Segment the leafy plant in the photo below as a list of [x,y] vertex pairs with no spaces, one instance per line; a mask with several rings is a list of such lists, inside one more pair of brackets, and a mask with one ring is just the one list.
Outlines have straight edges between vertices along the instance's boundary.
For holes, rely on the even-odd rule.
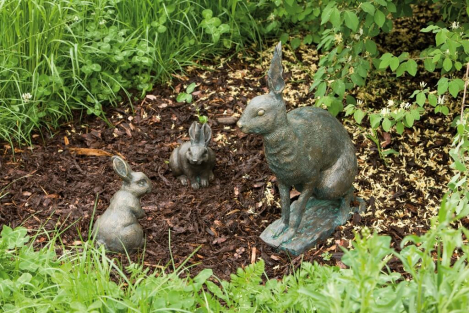
[[191,83],[191,84],[187,86],[185,92],[180,92],[177,96],[176,101],[179,102],[186,102],[190,104],[192,101],[192,93],[196,87],[196,85],[195,83]]

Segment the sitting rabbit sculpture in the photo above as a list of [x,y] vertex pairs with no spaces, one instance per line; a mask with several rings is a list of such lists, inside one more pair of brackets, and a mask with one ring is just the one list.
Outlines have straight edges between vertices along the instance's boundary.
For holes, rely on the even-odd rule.
[[[243,132],[258,134],[263,136],[266,158],[269,166],[276,176],[278,181],[281,207],[281,217],[279,226],[272,235],[278,246],[294,237],[302,220],[308,200],[312,196],[320,200],[328,200],[341,199],[340,216],[337,225],[345,223],[349,216],[350,203],[353,198],[353,190],[352,183],[357,173],[357,161],[353,144],[347,132],[341,123],[327,111],[316,107],[303,107],[295,109],[287,113],[282,94],[285,84],[282,75],[283,70],[281,62],[281,42],[274,49],[274,54],[268,74],[268,81],[269,93],[253,98],[247,106],[237,124]],[[293,185],[301,194],[298,200],[290,204],[290,189]],[[290,211],[299,212],[291,217]]]
[[193,122],[189,129],[189,133],[190,141],[184,143],[173,151],[170,157],[169,165],[174,175],[180,180],[183,185],[187,185],[189,181],[192,188],[198,190],[200,186],[205,187],[209,186],[209,181],[213,180],[214,176],[212,170],[215,164],[215,155],[211,148],[208,147],[211,137],[211,129],[209,125],[205,123],[201,126],[197,122]]
[[96,221],[93,231],[96,235],[97,244],[103,244],[107,250],[114,252],[132,252],[141,247],[144,242],[143,231],[137,220],[145,215],[140,204],[140,198],[145,194],[151,192],[151,182],[147,176],[141,172],[133,172],[128,164],[121,158],[115,155],[111,159],[113,164],[113,168],[123,181],[121,189],[111,198],[109,207]]

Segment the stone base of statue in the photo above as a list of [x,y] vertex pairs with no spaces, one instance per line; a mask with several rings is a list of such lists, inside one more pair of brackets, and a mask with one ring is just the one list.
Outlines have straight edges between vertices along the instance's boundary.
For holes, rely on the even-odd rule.
[[[294,255],[298,255],[313,247],[317,243],[327,239],[335,231],[336,227],[344,224],[351,216],[354,212],[364,212],[366,209],[366,203],[360,198],[355,198],[355,202],[359,202],[357,207],[349,207],[346,211],[341,209],[342,200],[318,200],[311,197],[307,203],[305,212],[300,225],[297,231],[293,237],[287,240],[282,239],[282,235],[275,237],[274,234],[278,232],[278,228],[282,226],[280,219],[275,221],[266,228],[259,237],[269,245],[290,253]],[[291,205],[291,211],[290,216],[298,216],[298,207],[295,200]]]

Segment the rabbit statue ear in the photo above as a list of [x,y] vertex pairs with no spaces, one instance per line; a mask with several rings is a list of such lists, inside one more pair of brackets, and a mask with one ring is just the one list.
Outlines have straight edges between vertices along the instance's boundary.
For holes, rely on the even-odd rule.
[[282,57],[281,42],[274,48],[274,53],[268,73],[268,85],[270,92],[276,95],[280,95],[285,87],[285,83],[282,76],[283,72],[282,62]]
[[191,143],[197,143],[198,141],[199,134],[200,132],[200,127],[199,125],[195,120],[191,125],[189,129],[189,135]]
[[114,156],[111,158],[115,172],[125,181],[128,182],[131,180],[131,170],[129,165],[123,159],[118,156]]
[[203,133],[203,139],[206,146],[208,145],[211,139],[211,136],[212,132],[210,126],[206,123],[205,122],[202,126],[202,132],[201,137]]

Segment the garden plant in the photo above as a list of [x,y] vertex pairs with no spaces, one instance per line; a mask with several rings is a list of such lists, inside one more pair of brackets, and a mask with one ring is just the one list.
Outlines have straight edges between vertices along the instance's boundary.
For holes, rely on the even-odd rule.
[[[4,312],[463,312],[469,307],[469,244],[468,141],[469,5],[468,1],[367,0],[317,1],[295,0],[224,0],[131,1],[127,0],[54,1],[0,0],[0,137],[2,141],[0,188],[0,305]],[[265,163],[260,140],[241,134],[234,125],[251,97],[264,93],[266,67],[251,66],[258,60],[270,61],[262,51],[280,39],[285,47],[285,78],[293,87],[285,92],[289,110],[299,106],[294,97],[301,97],[302,104],[323,107],[339,119],[352,134],[358,157],[357,194],[367,201],[367,213],[355,214],[350,222],[336,230],[329,240],[296,258],[264,246],[257,237],[264,227],[279,217],[278,190]],[[96,247],[91,229],[96,217],[109,204],[110,196],[103,186],[119,187],[113,175],[106,176],[110,152],[132,155],[132,168],[144,171],[158,187],[141,202],[148,216],[141,221],[147,244],[137,256],[105,254],[104,247]],[[185,129],[194,121],[211,124],[217,163],[214,170],[215,180],[203,191],[176,187],[176,179],[169,176],[168,159],[173,148],[188,139]]]

